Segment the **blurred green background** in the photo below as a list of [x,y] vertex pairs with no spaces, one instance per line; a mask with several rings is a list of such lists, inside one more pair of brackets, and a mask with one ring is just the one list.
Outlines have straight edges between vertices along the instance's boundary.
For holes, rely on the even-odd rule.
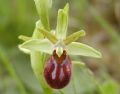
[[[87,68],[82,68],[78,66],[74,65],[73,70],[72,80],[67,87],[63,89],[63,92],[56,91],[54,94],[120,94],[120,0],[53,0],[53,6],[50,12],[50,20],[51,28],[54,29],[56,25],[57,11],[59,8],[63,8],[64,5],[68,2],[70,3],[69,22],[69,26],[68,35],[80,29],[84,29],[86,32],[86,36],[77,41],[85,43],[97,49],[102,53],[103,57],[102,59],[97,59],[86,57],[71,57],[73,58],[77,58],[81,59],[86,64]],[[43,94],[40,86],[31,68],[30,60],[29,56],[21,52],[18,48],[18,44],[23,43],[18,38],[19,35],[26,35],[31,36],[35,26],[35,23],[39,18],[35,7],[34,0],[0,0],[0,94],[22,94],[20,90],[26,91],[26,94]],[[91,74],[90,70],[92,71],[94,75]]]

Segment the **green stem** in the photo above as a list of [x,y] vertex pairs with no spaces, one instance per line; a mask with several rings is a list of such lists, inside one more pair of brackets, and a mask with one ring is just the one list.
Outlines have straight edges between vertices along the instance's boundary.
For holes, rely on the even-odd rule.
[[[39,15],[40,19],[39,23],[36,24],[36,28],[33,34],[32,38],[35,39],[41,38],[42,39],[45,37],[41,35],[41,34],[37,29],[37,27],[43,27],[47,30],[50,31],[49,20],[49,16],[48,14],[50,13],[48,13],[50,5],[49,2],[51,0],[34,0],[35,2],[36,7]],[[44,80],[43,69],[44,71],[44,62],[45,54],[44,54],[40,52],[32,51],[31,54],[31,64],[34,71],[43,89],[43,92],[46,94],[52,94],[52,89],[49,88],[46,84]]]
[[0,58],[2,62],[9,74],[10,75],[11,75],[16,82],[18,88],[20,92],[20,94],[28,94],[23,84],[19,78],[18,77],[14,70],[14,69],[11,64],[11,63],[8,59],[5,53],[3,53],[5,52],[0,49]]
[[59,90],[60,92],[60,94],[64,94],[65,93],[61,90]]
[[[31,65],[34,72],[36,76],[39,81],[44,93],[45,94],[52,94],[52,89],[48,87],[46,83],[45,82],[43,72],[44,68],[44,64],[45,60],[44,61],[45,57],[45,54],[44,54],[40,52],[32,51],[30,55],[31,61]],[[39,38],[43,39],[45,37],[37,30],[39,29],[35,29],[35,30],[32,37],[34,39],[39,39],[37,38],[41,39]],[[43,25],[38,26],[40,27]]]
[[31,61],[32,67],[34,72],[37,77],[37,79],[38,79],[43,90],[44,94],[52,94],[52,90],[46,85],[43,74],[43,70],[44,66],[43,59],[44,57],[42,53],[36,52],[31,52]]
[[75,86],[74,77],[73,77],[72,81],[73,91],[74,89],[74,94],[77,94]]

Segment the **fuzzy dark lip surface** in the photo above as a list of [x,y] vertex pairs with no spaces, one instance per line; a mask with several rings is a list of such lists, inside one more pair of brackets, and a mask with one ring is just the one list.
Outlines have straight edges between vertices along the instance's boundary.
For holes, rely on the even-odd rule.
[[71,76],[71,61],[68,55],[67,56],[65,49],[63,52],[61,56],[59,58],[57,55],[55,50],[54,50],[52,55],[47,61],[44,68],[44,75],[45,79],[49,86],[55,89],[59,89],[63,88],[70,82]]

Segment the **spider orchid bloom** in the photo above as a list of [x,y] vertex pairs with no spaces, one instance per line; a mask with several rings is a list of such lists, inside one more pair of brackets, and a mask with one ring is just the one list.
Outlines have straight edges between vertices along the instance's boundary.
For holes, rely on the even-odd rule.
[[50,54],[50,56],[46,61],[45,65],[44,66],[44,77],[49,86],[56,89],[60,89],[64,87],[69,83],[71,76],[71,68],[72,63],[79,63],[79,61],[72,61],[69,56],[70,55],[75,55],[88,56],[97,58],[101,58],[101,53],[96,50],[93,48],[85,44],[79,43],[80,42],[75,42],[77,39],[83,36],[85,36],[85,34],[84,30],[79,30],[81,31],[76,32],[71,35],[67,37],[66,36],[67,29],[68,25],[68,11],[69,7],[68,4],[67,4],[64,9],[60,9],[58,12],[58,14],[56,30],[54,31],[49,32],[42,26],[40,21],[39,20],[36,24],[36,29],[39,33],[40,34],[44,35],[44,38],[34,39],[36,38],[28,38],[23,36],[19,38],[24,39],[26,38],[27,42],[26,40],[23,44],[19,45],[20,50],[21,50],[27,53],[31,53],[31,51],[44,52],[42,53]]

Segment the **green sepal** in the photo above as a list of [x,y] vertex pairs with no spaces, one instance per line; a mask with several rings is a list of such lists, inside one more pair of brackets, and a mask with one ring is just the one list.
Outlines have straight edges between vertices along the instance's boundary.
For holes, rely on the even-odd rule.
[[56,35],[57,39],[59,39],[63,40],[66,36],[68,25],[68,14],[69,8],[69,4],[65,4],[67,5],[63,8],[65,9],[59,9],[58,12],[57,23],[55,35]]
[[43,40],[39,39],[32,39],[28,41],[27,41],[20,45],[19,44],[19,48],[23,51],[35,51],[42,52],[50,54],[52,54],[52,53],[54,46],[48,39],[41,39]]
[[85,44],[80,43],[76,42],[72,42],[71,44],[67,45],[66,49],[69,55],[76,55],[87,56],[91,57],[100,58],[102,57],[101,53],[99,52],[93,48]]

